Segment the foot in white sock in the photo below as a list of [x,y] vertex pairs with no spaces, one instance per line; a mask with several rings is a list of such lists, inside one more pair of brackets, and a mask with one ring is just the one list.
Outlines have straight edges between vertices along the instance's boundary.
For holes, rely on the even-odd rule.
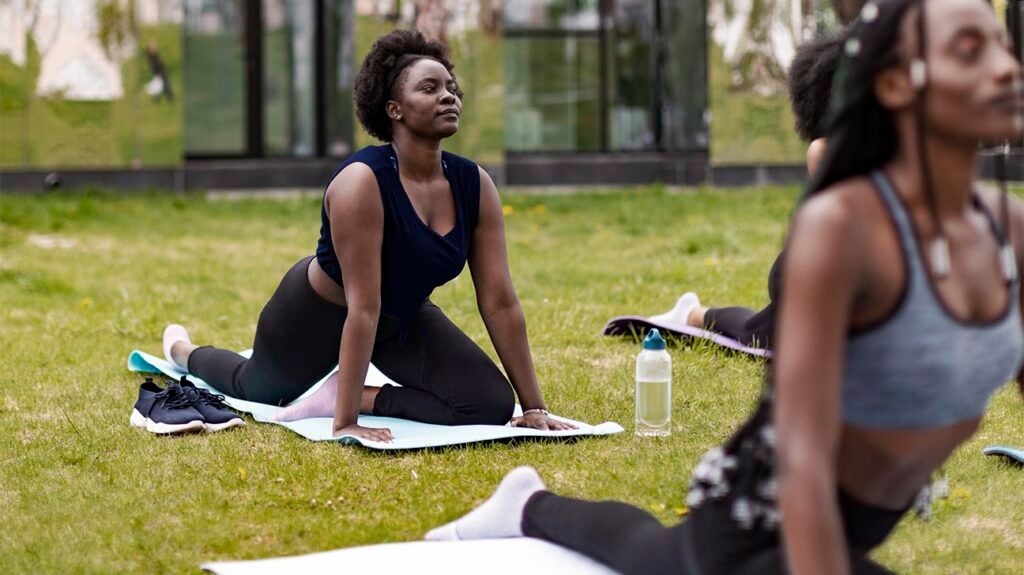
[[677,301],[673,309],[665,313],[649,317],[649,321],[674,325],[687,325],[691,311],[696,307],[700,306],[700,301],[697,295],[693,292],[686,292]]
[[164,330],[162,339],[164,356],[174,367],[184,372],[188,371],[187,366],[181,365],[174,360],[171,353],[171,349],[174,343],[181,341],[191,344],[191,340],[187,331],[183,326],[176,324],[170,324]]
[[523,512],[528,499],[535,493],[545,489],[544,483],[534,468],[525,466],[514,469],[505,476],[492,496],[481,505],[458,520],[436,528],[426,534],[425,539],[431,541],[481,539],[517,537],[523,537],[521,526]]

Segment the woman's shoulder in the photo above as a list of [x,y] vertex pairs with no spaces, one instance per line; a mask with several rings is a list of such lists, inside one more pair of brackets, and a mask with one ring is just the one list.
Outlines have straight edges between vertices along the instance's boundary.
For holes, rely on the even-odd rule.
[[459,186],[464,194],[468,194],[472,197],[478,196],[481,189],[482,182],[481,177],[481,169],[475,162],[469,159],[447,151],[442,151],[442,160],[448,172],[456,177],[458,182],[462,182]]
[[473,160],[447,151],[442,151],[442,159],[450,169],[455,169],[469,173],[478,172],[479,169],[477,164]]
[[879,205],[879,199],[874,182],[867,176],[858,176],[841,180],[810,196],[803,202],[798,210],[798,214],[805,214],[805,219],[824,219],[833,224],[841,223],[853,223],[862,218],[877,215],[877,207],[884,207]]
[[375,171],[388,165],[390,157],[386,152],[387,145],[380,146],[370,145],[362,148],[354,153],[344,160],[341,170],[355,163],[360,163],[365,164]]
[[794,214],[790,239],[796,238],[803,243],[820,247],[827,246],[830,251],[857,259],[872,247],[876,238],[891,225],[887,207],[876,190],[876,186],[869,177],[862,176],[841,180],[804,200]]
[[331,203],[333,199],[340,195],[363,197],[379,195],[379,189],[374,158],[370,157],[373,152],[363,155],[365,148],[351,156],[339,167],[329,183],[325,191],[325,207]]

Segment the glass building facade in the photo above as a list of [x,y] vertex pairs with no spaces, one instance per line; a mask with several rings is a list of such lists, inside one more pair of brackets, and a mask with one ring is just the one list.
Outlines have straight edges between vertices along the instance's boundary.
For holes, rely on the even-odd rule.
[[[665,165],[681,158],[713,166],[802,164],[805,146],[794,133],[784,77],[798,45],[817,32],[837,24],[830,3],[817,0],[493,0],[28,0],[0,3],[0,171],[177,168],[215,161],[268,160],[328,165],[373,141],[356,123],[351,99],[356,68],[376,38],[394,29],[414,26],[448,44],[465,97],[461,131],[444,145],[487,166],[602,156],[626,163],[663,155]],[[1021,53],[1022,0],[995,0],[995,6]],[[695,164],[686,168],[696,175],[703,168]]]
[[504,55],[506,79],[505,149],[510,152],[594,152],[673,151],[703,149],[708,144],[705,125],[706,91],[704,0],[508,0],[505,4]]
[[347,155],[352,149],[351,87],[354,67],[352,45],[352,0],[184,0],[184,67],[186,94],[184,154],[191,158],[267,157],[274,158],[305,158]]
[[462,131],[447,144],[450,149],[489,164],[501,163],[505,154],[698,151],[708,147],[704,0],[119,0],[39,0],[0,4],[0,168],[141,168],[178,165],[191,160],[339,158],[372,141],[353,121],[352,86],[357,64],[375,39],[393,28],[436,24],[426,32],[447,42],[466,96]]

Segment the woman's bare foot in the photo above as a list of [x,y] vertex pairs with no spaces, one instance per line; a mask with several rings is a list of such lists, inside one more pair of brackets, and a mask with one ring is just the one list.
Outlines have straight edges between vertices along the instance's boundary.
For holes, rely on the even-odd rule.
[[[283,422],[319,417],[334,417],[339,375],[336,371],[330,376],[318,390],[308,397],[277,412],[275,420]],[[375,400],[380,388],[363,386],[360,404],[360,413],[371,414]]]
[[689,312],[687,319],[687,325],[694,327],[703,328],[705,327],[705,315],[709,308],[697,305]]

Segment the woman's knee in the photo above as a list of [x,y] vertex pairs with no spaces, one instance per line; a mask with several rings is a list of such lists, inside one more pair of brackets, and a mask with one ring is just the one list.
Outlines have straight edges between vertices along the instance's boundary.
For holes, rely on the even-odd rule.
[[513,416],[515,404],[515,395],[507,379],[499,372],[497,377],[473,381],[474,385],[472,389],[467,390],[467,396],[453,408],[454,416],[458,421],[457,425],[489,424],[498,425],[505,425]]
[[503,425],[509,421],[513,416],[515,405],[515,395],[508,381],[503,376],[501,380],[493,385],[493,389],[488,392],[483,409],[483,417],[493,423]]

